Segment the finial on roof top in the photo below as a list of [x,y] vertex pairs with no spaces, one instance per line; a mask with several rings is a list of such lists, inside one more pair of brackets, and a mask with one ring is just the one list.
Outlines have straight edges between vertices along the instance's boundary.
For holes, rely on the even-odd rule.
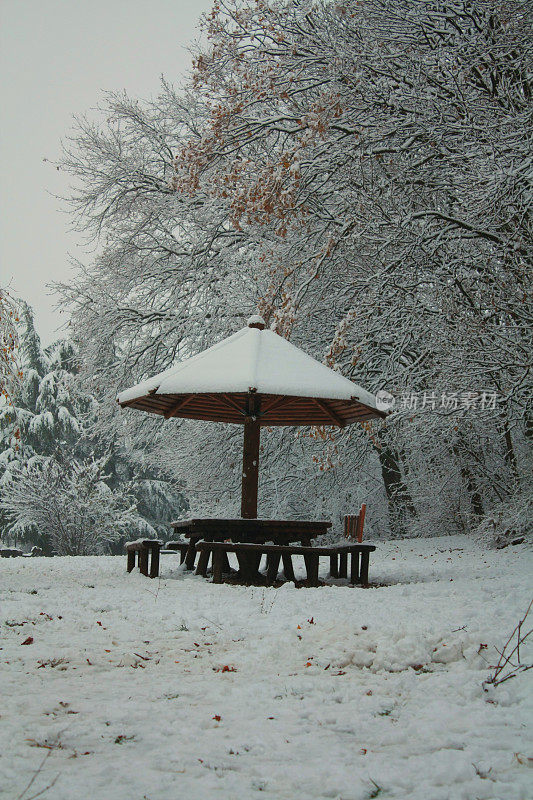
[[264,320],[261,316],[257,315],[252,315],[247,321],[247,326],[251,328],[256,328],[260,330],[264,329],[266,325]]

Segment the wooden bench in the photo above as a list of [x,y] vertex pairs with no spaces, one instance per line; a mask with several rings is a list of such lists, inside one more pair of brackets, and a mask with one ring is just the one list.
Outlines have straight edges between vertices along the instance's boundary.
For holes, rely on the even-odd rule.
[[0,550],[0,557],[5,558],[16,557],[20,557],[26,555],[21,550],[14,548],[4,548]]
[[127,552],[127,573],[131,572],[135,567],[137,561],[139,569],[142,574],[151,578],[159,577],[159,569],[160,551],[163,545],[163,541],[150,539],[140,539],[135,541],[126,543],[125,548]]
[[[188,570],[193,570],[195,567],[196,556],[197,556],[196,544],[199,540],[198,538],[192,537],[189,541],[183,540],[167,542],[165,546],[167,551],[178,551],[180,554],[180,565],[185,562],[185,565]],[[229,563],[226,552],[223,556],[223,573],[229,573],[232,571],[229,565]]]
[[152,578],[157,577],[159,572],[160,555],[166,553],[171,553],[180,552],[180,565],[189,558],[192,562],[188,568],[194,570],[196,555],[196,550],[194,542],[183,540],[172,541],[166,542],[163,549],[163,543],[158,540],[137,540],[137,541],[125,543],[125,547],[127,552],[127,571],[131,572],[136,565],[136,560],[142,574],[147,575]]
[[179,552],[180,556],[180,564],[183,564],[190,546],[189,542],[185,540],[179,540],[177,541],[170,541],[165,544],[165,551],[161,551],[163,552],[168,551]]
[[368,584],[369,554],[377,548],[372,545],[355,544],[320,547],[223,542],[201,540],[196,543],[196,549],[200,554],[196,574],[206,577],[210,554],[212,557],[213,583],[222,583],[224,568],[224,557],[230,552],[236,555],[239,562],[241,577],[245,580],[253,580],[258,577],[258,571],[262,555],[267,554],[267,570],[266,577],[267,583],[272,584],[276,580],[281,559],[286,578],[291,581],[295,581],[292,559],[292,555],[303,555],[307,573],[307,586],[319,586],[319,557],[325,556],[330,558],[330,575],[334,578],[348,578],[348,559],[350,555],[350,583],[364,585]]

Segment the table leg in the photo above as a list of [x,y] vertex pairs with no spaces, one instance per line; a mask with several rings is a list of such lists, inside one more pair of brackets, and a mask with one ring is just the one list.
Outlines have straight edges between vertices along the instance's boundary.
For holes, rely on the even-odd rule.
[[363,551],[361,554],[360,582],[360,584],[367,585],[368,583],[369,559],[369,555],[370,555],[368,551]]
[[231,572],[231,568],[229,562],[228,555],[224,550],[223,555],[223,563],[222,570],[224,574],[230,574]]
[[308,583],[309,587],[317,587],[319,584],[318,574],[319,572],[319,557],[320,556],[316,555],[309,554],[304,556],[306,566]]
[[219,584],[223,582],[222,573],[222,569],[223,561],[222,556],[223,554],[221,550],[215,549],[212,555],[213,577],[213,583]]
[[254,573],[258,573],[261,562],[262,557],[262,553],[251,553],[249,559],[250,557],[250,565],[251,569]]
[[159,576],[160,549],[159,545],[155,545],[151,547],[151,550],[150,578],[155,578]]
[[339,559],[340,563],[339,570],[339,578],[347,578],[347,561],[348,563],[347,553],[341,553]]
[[281,554],[277,553],[269,553],[267,556],[267,581],[269,584],[274,583],[277,577],[279,567],[280,559]]
[[290,553],[283,553],[282,555],[283,569],[285,577],[288,581],[295,582],[295,576],[292,562],[292,558]]
[[333,578],[338,578],[338,559],[336,554],[330,556],[330,576]]
[[139,569],[141,574],[148,576],[148,548],[144,547],[139,550]]
[[360,556],[359,552],[351,552],[350,575],[350,581],[353,585],[359,583],[360,579],[360,575],[359,560]]
[[236,553],[238,559],[239,567],[239,571],[241,579],[248,581],[252,581],[253,577],[253,561],[252,563],[253,555],[251,557],[249,553]]
[[135,551],[133,550],[128,550],[127,553],[127,571],[128,573],[132,571],[134,569],[135,565]]
[[209,561],[210,551],[208,550],[201,550],[200,553],[195,574],[205,577],[207,576],[207,570]]
[[196,542],[199,540],[198,537],[190,537],[189,544],[185,558],[185,563],[186,569],[190,570],[194,569],[195,564],[196,552]]

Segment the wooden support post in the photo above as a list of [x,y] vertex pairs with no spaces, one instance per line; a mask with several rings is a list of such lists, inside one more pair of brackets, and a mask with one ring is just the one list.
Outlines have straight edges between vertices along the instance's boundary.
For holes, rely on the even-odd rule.
[[368,584],[369,558],[369,552],[366,550],[361,553],[360,581],[361,584],[366,585]]
[[215,548],[212,553],[213,579],[213,583],[218,584],[223,583],[222,574],[222,569],[223,561],[222,556],[223,554],[221,550]]
[[340,564],[339,567],[339,578],[347,578],[347,565],[348,557],[347,553],[341,553],[339,557]]
[[338,578],[338,558],[336,554],[330,556],[330,577],[334,578]]
[[127,551],[127,571],[128,573],[132,571],[134,569],[135,565],[135,550],[132,549]]
[[246,573],[246,569],[247,567],[246,562],[246,558],[244,554],[237,552],[236,556],[238,564],[238,569],[239,577],[244,577]]
[[249,559],[250,567],[253,573],[258,573],[261,565],[262,553],[251,553]]
[[283,553],[282,555],[283,569],[285,577],[288,581],[295,582],[295,576],[292,562],[292,558],[290,553]]
[[196,550],[195,546],[197,541],[198,541],[198,537],[193,537],[191,536],[189,540],[189,546],[185,558],[185,564],[187,569],[190,570],[194,569],[195,564]]
[[269,553],[267,556],[267,582],[270,584],[274,583],[277,577],[279,566],[281,554],[277,553]]
[[160,550],[160,544],[154,544],[150,546],[151,554],[150,572],[149,573],[150,578],[155,578],[159,576]]
[[231,568],[229,563],[228,554],[225,552],[223,552],[223,562],[222,569],[224,574],[230,574],[231,572]]
[[350,581],[353,585],[359,583],[360,577],[360,570],[359,566],[360,554],[359,552],[351,552],[350,575]]
[[210,553],[209,550],[201,550],[200,553],[195,574],[205,577],[207,576],[207,571]]
[[149,552],[147,546],[141,546],[139,553],[139,569],[141,574],[148,576],[148,558]]
[[249,519],[257,519],[258,479],[260,435],[259,406],[259,398],[250,392],[247,399],[247,413],[245,418],[244,427],[243,459],[242,472],[241,517]]
[[257,571],[255,568],[256,564],[256,557],[254,554],[242,552],[238,552],[236,553],[239,564],[239,571],[241,579],[245,581],[253,581],[255,575]]
[[251,553],[244,553],[245,573],[245,579],[252,582],[256,579],[258,568],[261,558],[261,554]]
[[308,554],[304,556],[307,573],[308,585],[311,587],[317,587],[319,584],[318,576],[319,570],[319,555]]

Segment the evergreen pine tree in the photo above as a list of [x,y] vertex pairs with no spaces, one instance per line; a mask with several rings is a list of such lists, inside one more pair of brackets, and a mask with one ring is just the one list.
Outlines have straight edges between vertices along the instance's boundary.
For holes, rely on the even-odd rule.
[[[79,370],[76,345],[70,339],[60,339],[44,350],[35,327],[32,309],[23,302],[21,317],[20,350],[23,375],[21,385],[14,398],[14,406],[0,407],[0,491],[3,495],[9,482],[15,480],[28,465],[47,459],[63,464],[83,465],[98,458],[104,466],[105,479],[110,490],[118,495],[127,491],[135,500],[138,509],[127,538],[167,536],[169,522],[179,514],[184,504],[182,496],[164,477],[154,475],[128,453],[125,448],[92,436],[91,429],[97,418],[98,404],[94,397],[81,390],[77,377]],[[7,541],[31,543],[50,553],[52,546],[49,537],[43,537],[37,525],[28,520],[28,515],[10,520],[0,509],[0,537]],[[121,552],[124,539],[110,535],[110,546],[114,552]]]

